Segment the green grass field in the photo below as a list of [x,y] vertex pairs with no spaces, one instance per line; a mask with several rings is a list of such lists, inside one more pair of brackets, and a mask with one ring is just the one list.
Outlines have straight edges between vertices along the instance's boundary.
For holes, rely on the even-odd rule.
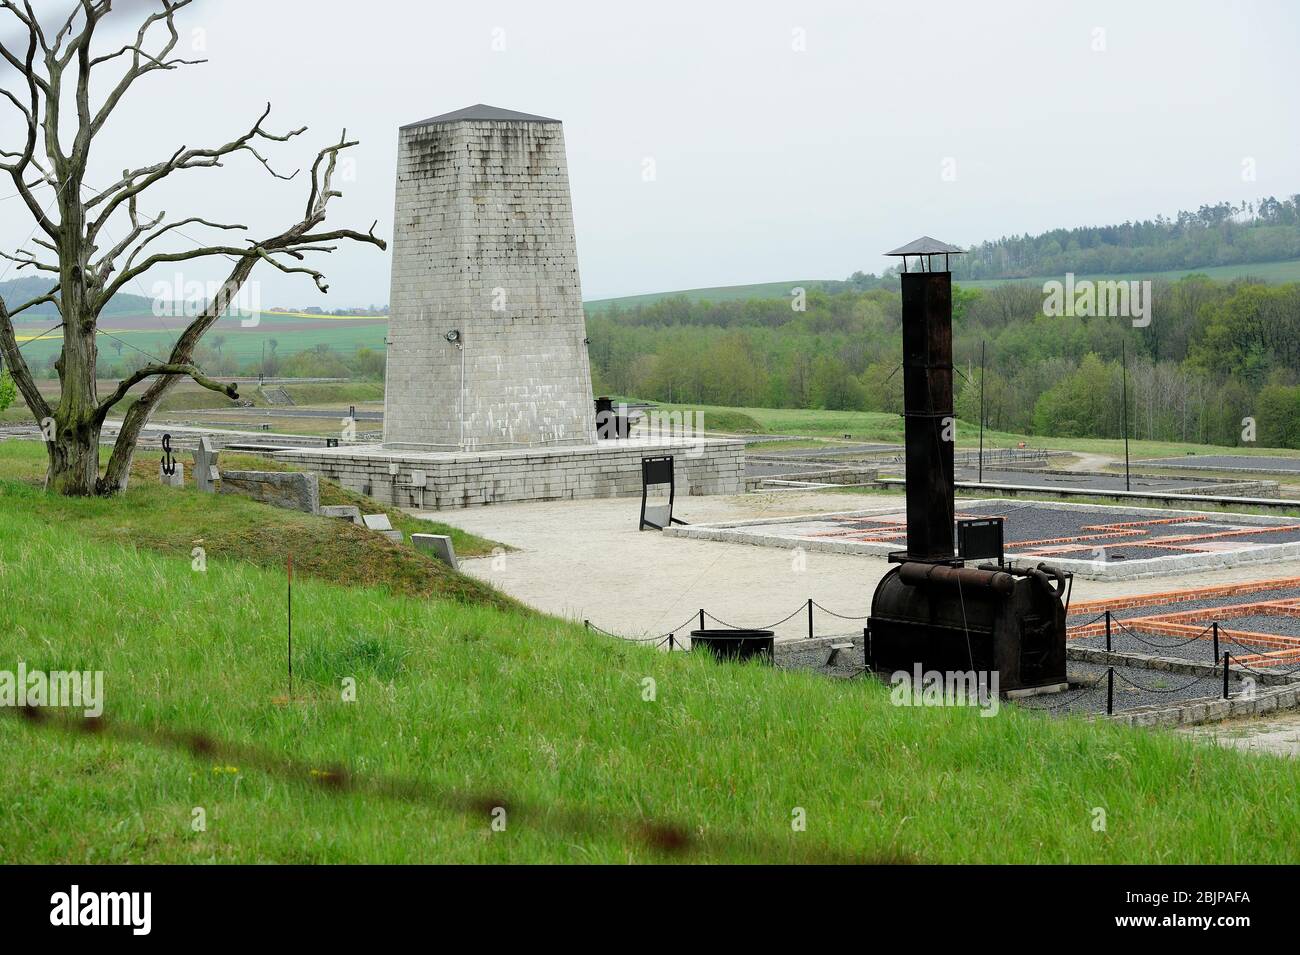
[[829,280],[817,279],[807,279],[784,282],[757,283],[731,286],[711,287],[652,293],[584,301],[584,308],[590,313],[604,312],[615,305],[623,309],[639,305],[649,305],[666,298],[683,297],[691,301],[708,301],[715,302],[742,301],[754,298],[776,298],[789,297],[793,288],[802,287],[809,291],[822,287]]
[[[384,353],[387,323],[384,319],[339,323],[338,327],[304,328],[302,319],[265,317],[258,326],[244,329],[234,320],[223,319],[202,341],[212,347],[215,336],[225,337],[221,349],[222,356],[233,357],[245,368],[266,355],[274,354],[282,359],[301,351],[307,351],[319,345],[327,345],[340,354],[351,355],[364,347]],[[102,319],[101,327],[126,343],[121,353],[123,357],[136,349],[155,359],[164,361],[184,324],[178,319],[167,319],[168,328],[122,331],[115,331],[114,315]],[[24,342],[23,353],[30,366],[41,367],[50,357],[57,357],[62,347],[62,338],[56,335]],[[98,344],[101,354],[110,360],[117,357],[114,339],[101,335]],[[18,336],[34,336],[45,330],[36,321],[19,325]],[[271,339],[277,342],[275,350],[270,347]]]
[[[444,594],[407,592],[361,569],[373,558],[344,535],[319,544],[325,566],[351,561],[355,579],[304,574],[294,581],[294,693],[287,690],[286,577],[279,561],[253,560],[237,543],[269,521],[280,521],[281,551],[298,550],[314,519],[223,496],[205,498],[138,480],[119,501],[50,500],[32,485],[32,454],[12,441],[0,446],[0,668],[103,670],[106,729],[73,734],[0,710],[0,737],[9,769],[0,778],[0,862],[644,862],[667,861],[1164,862],[1296,862],[1300,845],[1278,835],[1300,828],[1300,763],[1200,745],[1173,735],[1019,713],[1007,705],[991,719],[970,708],[894,708],[884,686],[660,652],[594,634],[464,584]],[[187,542],[194,538],[234,542],[210,554],[206,571],[194,571]],[[506,809],[504,832],[490,827],[497,806]],[[806,832],[791,828],[796,808],[806,811]],[[1106,810],[1106,831],[1093,831],[1096,808]],[[206,832],[192,829],[195,808],[206,815]],[[355,702],[342,699],[346,679],[355,680]]]

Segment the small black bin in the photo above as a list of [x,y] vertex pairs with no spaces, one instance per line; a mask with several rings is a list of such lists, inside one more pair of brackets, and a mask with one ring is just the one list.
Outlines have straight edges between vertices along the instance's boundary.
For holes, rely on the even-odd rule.
[[769,664],[773,662],[774,632],[770,630],[752,629],[704,629],[691,631],[692,650],[699,648],[706,649],[718,659],[744,661],[757,658]]

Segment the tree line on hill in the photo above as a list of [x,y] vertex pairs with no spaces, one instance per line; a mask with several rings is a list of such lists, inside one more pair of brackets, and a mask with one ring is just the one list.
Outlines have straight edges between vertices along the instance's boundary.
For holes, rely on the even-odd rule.
[[[1073,437],[1118,437],[1122,433],[1123,361],[1127,367],[1130,435],[1138,438],[1233,445],[1254,441],[1265,446],[1300,447],[1300,284],[1269,285],[1247,278],[1224,283],[1194,274],[1175,282],[1153,282],[1151,324],[1136,329],[1128,318],[1072,318],[1044,316],[1042,288],[1014,283],[983,289],[954,286],[954,351],[957,416],[967,422],[978,422],[981,378],[987,427],[1017,433]],[[661,401],[724,405],[902,412],[901,305],[898,292],[878,287],[869,291],[808,292],[805,311],[795,311],[793,298],[711,303],[674,298],[588,316],[590,354],[597,391]],[[981,344],[987,359],[982,377],[980,367]]]
[[1071,271],[1079,275],[1153,272],[1300,259],[1300,194],[1281,200],[1270,196],[1257,202],[1205,204],[1195,211],[1181,211],[1172,219],[1160,215],[1155,219],[1109,226],[1051,230],[1036,236],[1011,236],[981,243],[953,261],[954,276],[960,279],[1018,278],[1055,275]]
[[[1149,220],[1110,225],[1050,230],[1037,235],[1007,236],[975,245],[949,262],[956,280],[1017,279],[1056,276],[1071,272],[1081,276],[1165,272],[1286,261],[1300,258],[1300,193],[1280,200],[1271,196],[1239,203],[1222,202]],[[852,289],[897,288],[897,269],[887,270],[883,276],[857,271],[843,285]],[[826,283],[829,291],[841,283]]]

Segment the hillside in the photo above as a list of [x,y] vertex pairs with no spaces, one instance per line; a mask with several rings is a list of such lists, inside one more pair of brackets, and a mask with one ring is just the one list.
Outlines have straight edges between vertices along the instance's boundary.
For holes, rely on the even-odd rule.
[[[48,293],[54,284],[49,280],[31,277],[25,277],[0,282],[0,296],[10,308],[16,307]],[[103,311],[103,315],[147,315],[152,313],[153,301],[143,296],[119,293],[108,304]],[[27,310],[19,317],[58,317],[58,309],[51,303],[43,303]]]
[[[726,303],[751,300],[789,300],[793,289],[797,287],[833,293],[854,287],[853,280],[816,279],[668,291],[585,301],[583,306],[589,315],[628,310],[637,306],[651,305],[667,299],[681,299],[693,303]],[[1288,260],[1147,272],[1129,271],[1112,273],[1075,271],[1076,279],[1107,280],[1150,280],[1154,282],[1172,282],[1191,274],[1199,274],[1220,282],[1251,279],[1270,284],[1300,282],[1300,258]],[[967,288],[989,289],[1009,283],[1039,285],[1050,280],[1060,280],[1060,275],[1044,274],[1017,278],[972,279],[955,276],[954,283]],[[887,278],[875,283],[875,287],[893,287],[897,283]]]
[[1300,257],[1300,194],[1279,200],[1273,197],[1239,203],[1223,202],[1178,212],[1173,216],[1116,224],[1055,229],[1035,235],[1006,236],[977,244],[952,263],[955,277],[969,279],[1026,278],[1039,275],[1145,273],[1289,261]]
[[790,298],[792,289],[802,287],[808,290],[832,290],[845,284],[832,280],[805,279],[786,282],[775,282],[702,288],[644,294],[602,299],[588,300],[583,303],[588,314],[594,314],[641,305],[650,305],[669,298],[680,298],[692,302],[732,302],[756,299]]

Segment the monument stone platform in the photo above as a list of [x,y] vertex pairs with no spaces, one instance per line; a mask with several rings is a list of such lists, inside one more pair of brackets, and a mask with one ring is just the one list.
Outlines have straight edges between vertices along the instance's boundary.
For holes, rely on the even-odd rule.
[[632,438],[577,445],[474,451],[405,451],[374,444],[272,451],[270,457],[316,473],[349,489],[399,507],[438,510],[508,502],[632,496],[641,494],[641,458],[672,454],[678,495],[742,494],[745,490],[743,441],[736,439],[696,438],[686,439]]

